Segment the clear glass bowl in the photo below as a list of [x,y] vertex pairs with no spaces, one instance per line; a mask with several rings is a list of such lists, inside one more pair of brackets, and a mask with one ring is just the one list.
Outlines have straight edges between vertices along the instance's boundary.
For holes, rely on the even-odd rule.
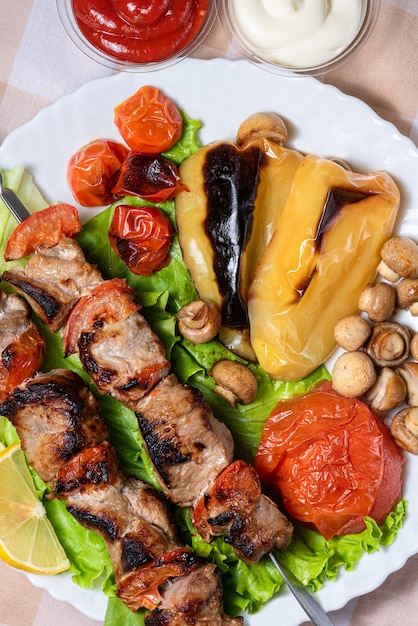
[[[232,0],[218,0],[218,15],[221,24],[230,40],[233,47],[240,56],[266,70],[288,76],[315,75],[323,74],[336,68],[349,60],[362,46],[366,42],[373,30],[380,10],[380,0],[361,0],[361,19],[356,33],[351,41],[344,49],[328,60],[315,65],[296,66],[273,61],[263,55],[259,48],[254,45],[245,35],[242,31],[235,16]],[[344,0],[350,3],[351,0]]]
[[190,55],[204,40],[208,35],[212,28],[216,19],[217,11],[215,0],[209,0],[207,13],[200,29],[196,36],[188,43],[176,53],[163,59],[154,62],[138,63],[128,61],[120,60],[115,57],[108,54],[97,48],[88,41],[80,29],[74,14],[71,0],[56,0],[57,10],[62,23],[65,30],[75,45],[91,59],[107,67],[121,71],[128,71],[137,72],[152,71],[165,68],[178,62]]

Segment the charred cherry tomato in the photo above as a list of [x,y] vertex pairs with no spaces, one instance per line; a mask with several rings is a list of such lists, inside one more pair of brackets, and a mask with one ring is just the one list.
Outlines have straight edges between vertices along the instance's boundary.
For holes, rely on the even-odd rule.
[[67,180],[75,200],[81,205],[87,207],[103,206],[112,202],[116,199],[112,190],[119,176],[122,165],[128,154],[128,149],[122,144],[111,140],[99,139],[91,142],[82,148],[71,157],[67,167]]
[[18,336],[2,351],[0,363],[0,401],[3,401],[8,393],[12,392],[22,382],[36,373],[41,365],[44,353],[44,340],[40,332],[35,324],[31,322],[26,330]]
[[73,11],[76,22],[86,38],[92,45],[106,54],[119,60],[136,63],[149,63],[164,60],[180,52],[196,37],[204,23],[208,9],[208,0],[148,0],[137,0],[133,2],[126,0],[72,0]]
[[147,154],[158,154],[167,150],[180,140],[183,128],[183,121],[179,110],[173,101],[157,88],[150,86],[143,86],[132,96],[115,107],[114,112],[114,121],[121,135],[130,148],[136,152]]
[[105,322],[115,322],[122,321],[139,310],[141,306],[134,300],[132,290],[123,279],[116,278],[100,283],[78,301],[72,310],[67,323],[63,340],[64,350],[66,356],[77,351],[77,342],[83,332],[87,332]]
[[156,203],[168,201],[187,188],[181,182],[177,166],[172,162],[159,155],[148,155],[132,153],[123,164],[119,179],[113,191],[117,196],[126,195],[134,195],[142,197],[148,201]]
[[33,252],[42,245],[49,247],[56,245],[63,237],[72,237],[82,229],[77,210],[74,206],[65,203],[52,206],[32,214],[16,227],[8,240],[4,256],[6,261],[14,260],[22,258]]
[[266,422],[254,465],[263,481],[275,487],[282,497],[285,508],[294,519],[314,527],[328,540],[336,535],[361,532],[365,527],[363,518],[370,515],[378,524],[382,524],[401,496],[403,454],[394,442],[388,430],[362,401],[338,396],[327,383],[310,394],[280,402]]
[[169,251],[174,230],[165,214],[156,207],[142,207],[123,205],[117,205],[108,233],[110,244],[116,253],[133,273],[149,277],[154,272],[166,266],[169,261]]

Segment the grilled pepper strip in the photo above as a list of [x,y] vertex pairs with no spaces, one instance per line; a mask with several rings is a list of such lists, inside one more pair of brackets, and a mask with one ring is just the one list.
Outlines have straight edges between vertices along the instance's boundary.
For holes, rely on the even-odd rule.
[[176,197],[176,215],[180,241],[184,260],[201,299],[215,303],[223,312],[223,327],[235,329],[248,329],[246,302],[247,289],[256,266],[273,232],[286,200],[297,167],[302,157],[298,152],[287,149],[279,144],[262,137],[249,140],[239,147],[231,142],[215,142],[203,148],[183,162],[180,169],[181,180],[190,191],[181,193]]
[[274,234],[260,262],[249,289],[248,305],[252,344],[260,364],[273,378],[286,381],[302,379],[328,358],[336,346],[332,330],[337,320],[345,315],[358,312],[358,297],[366,285],[375,279],[381,245],[391,235],[399,206],[399,192],[392,178],[386,172],[377,172],[364,175],[350,172],[334,162],[309,154],[299,165],[291,192]]

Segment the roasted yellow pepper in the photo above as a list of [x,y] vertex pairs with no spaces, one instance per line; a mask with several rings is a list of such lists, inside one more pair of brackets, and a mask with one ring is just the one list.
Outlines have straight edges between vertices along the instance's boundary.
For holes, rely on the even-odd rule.
[[[228,141],[215,142],[204,147],[183,162],[180,168],[181,181],[189,189],[176,197],[176,217],[183,258],[201,299],[214,303],[222,310],[223,326],[221,333],[225,336],[225,329],[240,332],[249,328],[246,301],[247,289],[256,266],[273,233],[288,196],[295,172],[302,157],[298,152],[285,148],[268,137],[250,137],[239,145]],[[236,351],[247,358],[253,358],[254,353],[241,345]]]
[[366,285],[374,280],[381,246],[392,232],[399,205],[399,191],[391,177],[385,171],[362,175],[348,171],[335,162],[309,154],[301,161],[295,175],[292,188],[273,235],[256,270],[248,291],[248,308],[252,346],[262,367],[275,379],[290,381],[303,378],[328,358],[335,348],[333,329],[336,321],[345,315],[358,312],[358,297]]

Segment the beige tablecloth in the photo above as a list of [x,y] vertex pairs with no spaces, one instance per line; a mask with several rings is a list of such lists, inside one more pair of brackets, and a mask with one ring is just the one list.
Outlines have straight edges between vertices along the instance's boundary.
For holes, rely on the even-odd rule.
[[[33,117],[38,110],[94,78],[111,74],[111,70],[96,64],[79,51],[65,33],[60,22],[54,0],[0,0],[0,143],[15,128]],[[372,107],[381,117],[394,123],[400,131],[418,144],[418,2],[414,0],[383,0],[376,27],[370,39],[357,56],[341,68],[327,75],[324,81],[338,87],[345,93],[359,97]],[[378,590],[352,601],[344,608],[330,614],[336,626],[418,626],[418,556],[414,556],[399,572],[394,572]],[[93,626],[98,623],[80,614],[68,604],[54,600],[48,593],[32,586],[23,575],[0,562],[0,626]],[[218,24],[194,56],[202,58],[224,57],[235,58],[236,54]],[[281,624],[279,615],[276,624]]]

